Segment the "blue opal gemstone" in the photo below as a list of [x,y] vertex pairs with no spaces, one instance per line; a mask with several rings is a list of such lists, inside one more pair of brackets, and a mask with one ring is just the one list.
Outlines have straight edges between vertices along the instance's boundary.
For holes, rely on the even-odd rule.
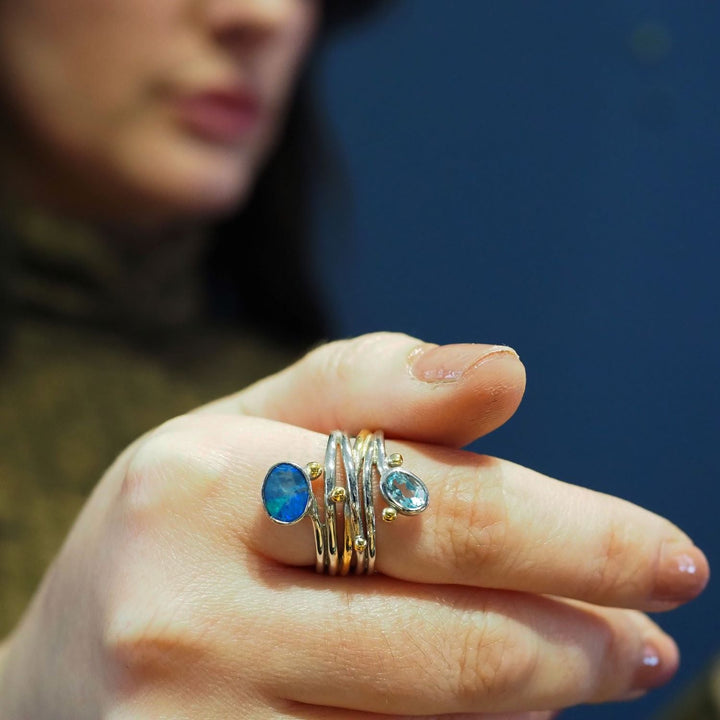
[[312,494],[310,482],[302,469],[292,463],[279,463],[270,468],[263,483],[262,490],[262,498],[264,506],[269,516],[275,521],[282,524],[291,524],[297,522],[304,517],[310,505]]
[[400,513],[412,515],[419,513],[426,509],[429,501],[428,491],[424,483],[416,476],[411,473],[401,470],[393,470],[383,477],[380,484],[381,492],[390,505],[396,508]]

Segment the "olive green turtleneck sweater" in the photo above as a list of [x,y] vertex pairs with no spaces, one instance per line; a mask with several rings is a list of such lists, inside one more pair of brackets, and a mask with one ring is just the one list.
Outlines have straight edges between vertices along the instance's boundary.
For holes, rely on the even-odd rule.
[[165,420],[219,396],[234,392],[256,379],[279,369],[293,359],[291,351],[209,322],[199,270],[203,241],[191,234],[149,241],[116,237],[116,232],[97,233],[59,223],[33,213],[6,218],[0,243],[0,270],[5,297],[0,318],[4,323],[0,356],[0,639],[13,627],[92,487],[121,450],[142,433]]

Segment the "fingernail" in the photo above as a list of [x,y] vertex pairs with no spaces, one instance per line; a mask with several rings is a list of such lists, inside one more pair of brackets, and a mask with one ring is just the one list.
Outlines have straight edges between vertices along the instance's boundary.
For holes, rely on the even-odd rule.
[[699,595],[705,587],[709,579],[709,565],[702,551],[684,541],[678,542],[670,542],[666,541],[661,548],[658,570],[653,596],[654,600],[663,601],[678,602],[687,601]]
[[644,691],[658,687],[668,682],[677,670],[679,659],[677,648],[671,638],[665,637],[646,641],[643,647],[641,656],[632,685],[632,692],[628,694],[627,699],[638,696]]
[[517,352],[510,347],[501,345],[473,344],[454,344],[440,346],[426,345],[411,351],[408,361],[411,374],[417,379],[429,383],[445,383],[456,382],[471,370],[489,360],[500,357],[519,359]]

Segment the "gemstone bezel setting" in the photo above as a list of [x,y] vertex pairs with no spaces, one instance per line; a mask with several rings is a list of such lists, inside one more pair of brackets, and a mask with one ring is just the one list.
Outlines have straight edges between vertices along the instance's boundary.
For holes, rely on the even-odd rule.
[[273,521],[281,525],[293,525],[301,521],[309,512],[314,497],[310,477],[304,469],[290,462],[283,462],[273,465],[268,471],[262,484],[262,501],[266,512]]
[[[394,508],[401,514],[411,516],[421,514],[429,505],[429,494],[426,484],[416,475],[406,470],[390,467],[382,474],[379,485],[382,496],[390,506]],[[405,486],[412,489],[413,493],[411,497],[404,495],[397,486],[397,480],[404,482]]]

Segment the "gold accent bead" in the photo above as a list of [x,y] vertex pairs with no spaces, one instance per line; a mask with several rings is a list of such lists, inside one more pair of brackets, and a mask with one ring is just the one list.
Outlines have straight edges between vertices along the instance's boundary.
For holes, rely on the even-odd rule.
[[356,552],[364,552],[367,547],[367,540],[361,536],[357,536],[354,541],[354,547]]
[[382,513],[382,517],[383,521],[388,522],[393,522],[397,517],[397,509],[390,507],[383,509]]
[[323,467],[320,463],[312,462],[307,465],[307,471],[310,477],[313,481],[321,477],[323,473]]
[[402,455],[399,453],[393,453],[388,459],[388,465],[391,467],[398,467],[402,465],[404,460]]
[[331,491],[330,496],[331,501],[337,503],[344,503],[347,498],[347,493],[345,488],[337,486]]

